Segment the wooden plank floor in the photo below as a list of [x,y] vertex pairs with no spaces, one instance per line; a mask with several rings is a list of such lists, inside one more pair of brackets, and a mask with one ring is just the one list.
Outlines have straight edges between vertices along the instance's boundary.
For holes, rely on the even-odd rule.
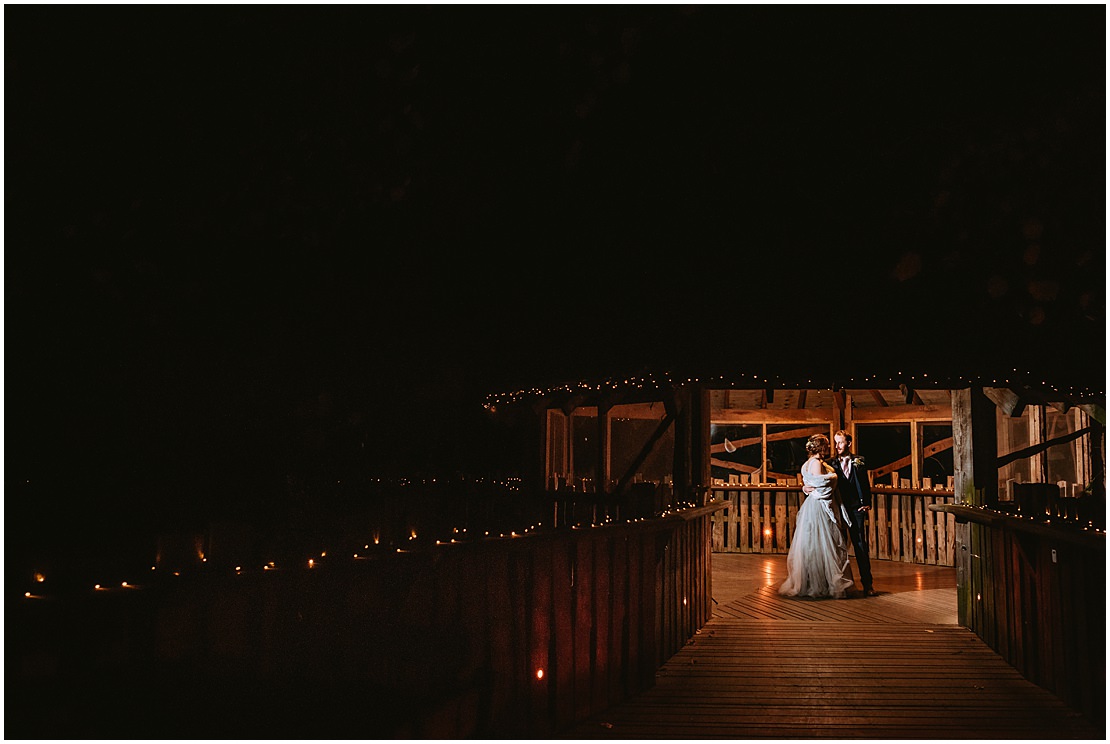
[[786,599],[776,593],[785,575],[785,555],[713,554],[715,613],[705,627],[657,673],[655,687],[578,725],[561,738],[618,739],[715,738],[758,739],[793,738],[876,739],[1105,739],[1104,730],[1092,725],[1049,692],[1029,682],[972,633],[957,624],[955,569],[878,561],[873,566],[879,596],[838,600]]

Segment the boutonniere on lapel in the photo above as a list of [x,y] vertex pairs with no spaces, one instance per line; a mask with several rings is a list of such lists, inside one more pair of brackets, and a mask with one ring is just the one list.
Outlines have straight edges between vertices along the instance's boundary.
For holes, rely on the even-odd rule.
[[865,464],[864,458],[861,456],[854,456],[851,460],[852,468],[863,468]]

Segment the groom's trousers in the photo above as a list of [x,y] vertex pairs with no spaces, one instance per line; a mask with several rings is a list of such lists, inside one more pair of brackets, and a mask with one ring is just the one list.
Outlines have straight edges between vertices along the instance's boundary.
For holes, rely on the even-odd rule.
[[865,522],[868,512],[856,511],[852,523],[849,527],[849,534],[853,548],[864,592],[873,588],[873,580],[868,549],[867,534]]

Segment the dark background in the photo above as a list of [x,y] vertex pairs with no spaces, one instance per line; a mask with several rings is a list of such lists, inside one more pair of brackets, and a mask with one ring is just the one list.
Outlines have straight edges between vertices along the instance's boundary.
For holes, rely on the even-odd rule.
[[8,552],[116,546],[131,536],[189,527],[230,509],[278,506],[304,488],[410,474],[512,474],[519,452],[481,406],[489,393],[647,369],[748,369],[802,375],[816,364],[811,350],[845,336],[857,340],[862,359],[831,352],[821,363],[832,369],[972,374],[1016,367],[1101,391],[1105,376],[1105,7],[984,7],[688,6],[6,7],[5,511]]

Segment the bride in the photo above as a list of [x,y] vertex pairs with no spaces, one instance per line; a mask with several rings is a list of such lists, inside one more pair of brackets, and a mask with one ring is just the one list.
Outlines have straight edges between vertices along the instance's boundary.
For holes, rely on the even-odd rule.
[[810,437],[806,445],[809,457],[802,469],[803,483],[814,487],[799,509],[787,559],[787,577],[778,591],[781,595],[790,596],[844,598],[848,590],[854,587],[843,520],[849,519],[836,497],[837,477],[834,470],[823,459],[830,454],[829,438],[821,433]]

